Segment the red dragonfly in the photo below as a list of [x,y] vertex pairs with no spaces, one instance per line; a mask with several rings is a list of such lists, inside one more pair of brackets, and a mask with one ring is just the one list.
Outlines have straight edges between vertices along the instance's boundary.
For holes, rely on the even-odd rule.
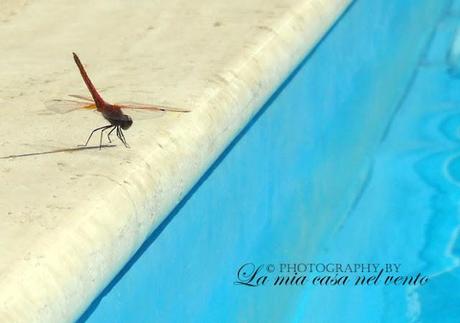
[[138,103],[120,104],[111,104],[105,101],[98,92],[87,75],[86,71],[77,55],[73,52],[73,57],[83,79],[93,99],[78,95],[69,95],[87,102],[83,102],[72,100],[51,100],[47,105],[52,110],[65,110],[70,111],[78,109],[96,109],[111,124],[94,129],[90,134],[86,142],[83,146],[87,146],[93,134],[101,130],[100,143],[99,147],[102,148],[102,140],[104,131],[109,130],[107,137],[110,143],[111,141],[110,136],[114,130],[117,136],[126,147],[129,148],[124,135],[123,130],[129,129],[133,123],[133,119],[122,111],[126,109],[148,111],[186,113],[191,111],[181,109],[158,105],[136,104]]

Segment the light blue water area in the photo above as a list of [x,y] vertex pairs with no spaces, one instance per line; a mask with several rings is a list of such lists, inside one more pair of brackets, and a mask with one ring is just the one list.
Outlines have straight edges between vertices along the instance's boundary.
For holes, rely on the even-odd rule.
[[[422,57],[413,81],[409,86],[387,135],[374,158],[372,173],[360,199],[340,229],[321,256],[323,260],[332,259],[339,261],[402,263],[401,273],[411,275],[422,273],[429,276],[429,282],[423,286],[411,287],[394,287],[382,286],[359,288],[337,288],[307,290],[304,300],[305,315],[298,321],[304,321],[308,315],[324,322],[367,322],[369,318],[362,313],[371,314],[374,318],[373,322],[460,322],[460,219],[459,212],[460,188],[460,79],[451,73],[448,54],[455,39],[457,28],[460,24],[460,17],[453,17],[452,6],[440,18],[428,47]],[[325,306],[335,311],[324,311]],[[349,246],[360,246],[354,249]]]
[[[447,295],[455,296],[452,289],[458,282],[457,258],[459,249],[457,205],[460,176],[460,119],[458,81],[448,70],[446,59],[456,28],[444,21],[454,16],[447,9],[447,1],[435,0],[416,1],[360,0],[352,6],[317,47],[282,86],[175,210],[81,318],[81,322],[405,322],[415,321],[438,322],[440,309],[452,319],[457,314],[455,297],[447,304]],[[370,286],[363,287],[273,286],[251,287],[236,285],[238,269],[245,263],[260,265],[287,263],[309,263],[318,261],[352,263],[401,263],[403,273],[423,272],[431,276],[430,283],[418,288]]]
[[458,0],[452,0],[452,5],[451,3],[449,14],[456,16],[460,16],[460,1]]

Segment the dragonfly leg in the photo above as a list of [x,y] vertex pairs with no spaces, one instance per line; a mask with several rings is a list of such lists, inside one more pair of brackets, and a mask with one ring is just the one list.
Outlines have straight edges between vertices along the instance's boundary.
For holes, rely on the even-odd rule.
[[122,138],[120,134],[120,127],[117,127],[116,130],[116,134],[119,139],[124,143]]
[[[104,131],[110,128],[114,128],[117,126],[110,125],[102,129],[100,137],[100,148],[99,146],[100,150],[102,146],[102,140]],[[113,132],[113,129],[112,130]]]
[[99,130],[107,128],[113,126],[111,125],[107,125],[109,126],[104,126],[97,128],[92,131],[85,144],[83,145],[79,145],[82,146],[87,146],[89,142],[89,141],[94,133]]
[[112,133],[117,127],[113,127],[111,131],[109,132],[107,136],[109,143],[112,143],[112,141],[110,137],[110,136]]
[[127,143],[121,128],[118,125],[117,130],[117,135],[118,137],[122,142],[125,146],[126,148],[130,148],[130,147]]

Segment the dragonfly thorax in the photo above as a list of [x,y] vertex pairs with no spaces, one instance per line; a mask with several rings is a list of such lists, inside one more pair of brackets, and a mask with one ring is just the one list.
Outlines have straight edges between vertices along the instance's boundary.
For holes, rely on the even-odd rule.
[[103,115],[105,119],[109,121],[112,125],[119,126],[124,130],[126,130],[131,127],[131,126],[133,122],[132,118],[130,116],[123,113],[120,108],[118,108],[115,106],[107,106],[102,112]]

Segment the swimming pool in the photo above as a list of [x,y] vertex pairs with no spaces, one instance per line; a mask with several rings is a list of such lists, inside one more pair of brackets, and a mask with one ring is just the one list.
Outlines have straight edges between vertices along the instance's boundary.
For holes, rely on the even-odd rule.
[[[162,225],[158,228],[124,269],[80,318],[80,322],[100,322],[109,317],[117,317],[119,322],[236,322],[409,322],[413,321],[434,322],[442,309],[446,322],[457,322],[459,315],[459,299],[452,298],[459,285],[458,259],[460,247],[457,207],[460,174],[458,141],[459,115],[457,109],[460,99],[458,79],[448,68],[453,64],[447,59],[456,35],[458,1],[375,1],[355,2],[316,48],[298,67]],[[235,284],[238,270],[243,264],[318,263],[399,263],[406,274],[422,272],[430,276],[430,282],[421,287],[381,286],[328,286],[248,287]]]

